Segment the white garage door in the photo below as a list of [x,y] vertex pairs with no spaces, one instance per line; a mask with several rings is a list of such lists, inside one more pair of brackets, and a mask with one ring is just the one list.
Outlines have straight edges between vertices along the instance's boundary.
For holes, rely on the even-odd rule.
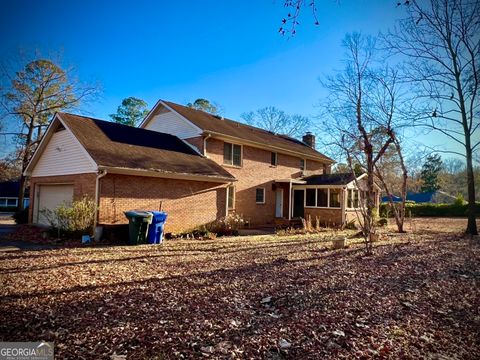
[[71,205],[73,198],[73,185],[61,184],[63,185],[38,185],[36,192],[37,199],[36,204],[34,215],[34,222],[41,224],[50,225],[48,221],[42,213],[43,209],[53,210],[60,205],[65,203]]

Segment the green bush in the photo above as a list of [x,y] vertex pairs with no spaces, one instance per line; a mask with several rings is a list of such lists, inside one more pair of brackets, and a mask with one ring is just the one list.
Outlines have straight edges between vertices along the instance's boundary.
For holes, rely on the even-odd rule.
[[[457,203],[451,204],[413,203],[406,203],[406,216],[419,217],[466,217],[467,213],[468,205],[464,204],[461,205]],[[393,217],[393,212],[390,207],[389,203],[382,203],[380,206],[380,217]],[[480,214],[480,203],[476,203],[476,215]]]
[[29,209],[27,206],[25,209],[15,212],[13,216],[14,219],[16,224],[24,224],[28,223],[28,219]]
[[73,236],[86,234],[93,235],[93,228],[96,212],[96,205],[94,201],[84,197],[82,200],[74,201],[70,207],[65,204],[62,204],[52,211],[53,210],[45,209],[41,210],[41,212],[55,231],[56,231],[58,236]]
[[465,204],[465,200],[462,194],[458,194],[455,200],[454,205],[460,206]]

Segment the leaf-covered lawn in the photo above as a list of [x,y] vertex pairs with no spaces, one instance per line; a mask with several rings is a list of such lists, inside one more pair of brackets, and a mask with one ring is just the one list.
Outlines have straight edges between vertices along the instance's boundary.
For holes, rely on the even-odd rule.
[[220,239],[212,241],[170,241],[161,246],[86,248],[0,253],[0,314],[0,339],[6,341],[32,341],[41,339],[54,341],[58,358],[86,359],[117,358],[137,359],[148,358],[169,359],[202,357],[217,358],[317,359],[322,358],[394,358],[475,359],[480,353],[480,247],[460,238],[456,232],[463,228],[465,220],[442,220],[422,219],[416,225],[415,234],[385,236],[375,247],[375,257],[364,257],[361,245],[353,244],[346,250],[327,250],[329,234],[289,237],[274,236]]

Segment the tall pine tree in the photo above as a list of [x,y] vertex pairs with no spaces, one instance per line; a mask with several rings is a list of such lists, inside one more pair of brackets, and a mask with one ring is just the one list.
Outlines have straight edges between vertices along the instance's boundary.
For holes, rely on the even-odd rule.
[[438,177],[443,167],[443,163],[440,155],[436,154],[428,156],[425,162],[422,167],[421,174],[421,178],[423,182],[422,186],[421,191],[424,192],[436,191],[440,189],[439,181]]

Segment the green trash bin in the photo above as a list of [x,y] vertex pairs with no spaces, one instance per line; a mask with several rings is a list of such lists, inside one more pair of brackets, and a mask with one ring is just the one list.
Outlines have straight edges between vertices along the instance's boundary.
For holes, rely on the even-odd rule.
[[146,244],[146,239],[147,237],[149,224],[152,222],[152,214],[148,212],[142,211],[126,211],[125,214],[129,221],[129,238],[128,245]]

